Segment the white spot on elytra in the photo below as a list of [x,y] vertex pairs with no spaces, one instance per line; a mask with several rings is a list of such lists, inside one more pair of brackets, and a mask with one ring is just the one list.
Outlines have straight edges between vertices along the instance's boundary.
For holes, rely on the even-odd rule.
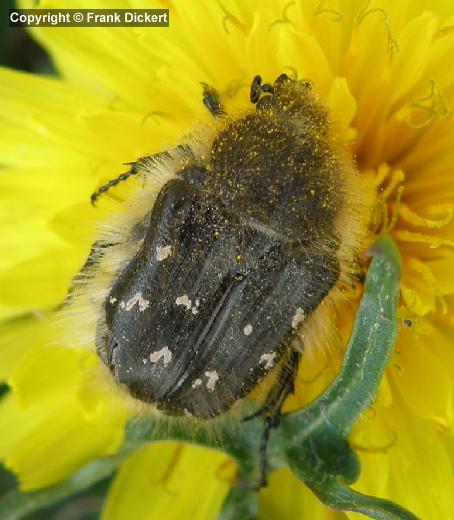
[[244,328],[243,331],[246,336],[248,336],[252,333],[253,329],[253,326],[251,324],[247,324]]
[[206,386],[207,389],[212,392],[214,389],[216,384],[219,379],[219,376],[216,370],[213,371],[207,371],[206,370],[205,375],[208,379]]
[[177,297],[175,301],[176,305],[185,306],[187,310],[191,311],[193,315],[195,315],[199,312],[198,309],[200,303],[198,299],[196,300],[194,306],[188,296],[188,295],[184,294],[184,295]]
[[145,358],[142,359],[144,365],[145,364],[147,363],[147,359]]
[[158,262],[160,262],[164,260],[171,255],[172,251],[170,246],[171,245],[162,247],[158,246],[156,249],[156,258]]
[[154,352],[153,352],[149,355],[151,363],[157,363],[162,357],[164,364],[164,366],[167,366],[170,362],[172,358],[172,353],[169,348],[166,346],[161,349],[161,350]]
[[202,380],[199,378],[195,380],[194,381],[192,384],[192,388],[194,389],[200,387],[202,384]]
[[175,301],[176,305],[179,305],[184,306],[189,310],[190,310],[192,306],[192,302],[191,301],[185,293],[184,295],[177,297]]
[[138,304],[139,310],[141,312],[142,312],[147,308],[149,307],[150,302],[142,297],[142,293],[138,292],[127,302],[126,303],[122,301],[120,304],[120,308],[129,311],[134,307],[134,305]]
[[115,304],[117,302],[117,298],[115,297],[110,297],[109,301],[111,304]]
[[192,306],[192,314],[196,315],[198,312],[198,308],[200,304],[200,301],[197,299],[196,298],[195,305]]
[[269,352],[271,353],[266,353],[261,356],[259,362],[261,364],[263,364],[265,369],[270,369],[273,367],[275,358],[276,358],[276,353],[273,353]]
[[299,324],[303,322],[305,318],[305,314],[303,309],[299,308],[298,307],[294,316],[293,315],[292,324],[292,328],[296,328]]

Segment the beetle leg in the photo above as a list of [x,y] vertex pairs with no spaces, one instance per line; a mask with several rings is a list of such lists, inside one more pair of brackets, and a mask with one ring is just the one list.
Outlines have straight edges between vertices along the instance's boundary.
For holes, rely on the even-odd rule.
[[100,195],[107,192],[111,188],[128,179],[128,178],[141,172],[144,166],[154,161],[160,161],[171,158],[173,152],[181,152],[187,154],[192,154],[190,147],[186,145],[178,145],[174,150],[159,152],[158,153],[140,158],[136,161],[131,163],[125,163],[131,165],[131,168],[126,172],[111,180],[107,183],[96,190],[91,196],[91,202],[94,206]]
[[288,395],[294,392],[294,382],[301,356],[301,352],[291,351],[289,355],[289,365],[283,378],[272,389],[268,395],[264,404],[258,411],[243,420],[249,420],[259,415],[265,415],[264,426],[259,451],[260,488],[267,486],[267,450],[271,429],[279,427],[282,406]]
[[94,206],[100,195],[107,192],[111,188],[117,185],[123,181],[136,174],[139,172],[139,166],[143,158],[132,164],[131,168],[126,172],[111,180],[107,183],[103,185],[94,192],[91,196],[91,202]]
[[272,416],[266,416],[264,420],[264,428],[262,434],[259,450],[259,488],[266,487],[267,485],[267,452],[270,434],[271,430],[274,426]]
[[271,390],[267,396],[263,405],[258,410],[244,418],[243,421],[248,421],[260,416],[272,416],[278,412],[278,417],[280,414],[280,410],[285,400],[289,394],[293,393],[294,389],[294,380],[300,359],[301,355],[300,352],[294,351],[290,352],[288,366],[283,376]]

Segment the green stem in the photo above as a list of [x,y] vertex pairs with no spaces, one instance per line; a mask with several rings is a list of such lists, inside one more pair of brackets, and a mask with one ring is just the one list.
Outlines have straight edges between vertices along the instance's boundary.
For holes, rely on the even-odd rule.
[[290,414],[283,419],[282,424],[286,444],[287,462],[296,475],[328,506],[340,510],[357,511],[377,519],[416,519],[414,515],[389,501],[363,495],[350,489],[344,482],[351,483],[358,478],[360,470],[359,460],[348,444],[346,439],[359,415],[372,403],[389,360],[397,335],[397,308],[401,271],[401,262],[397,248],[389,237],[382,237],[372,251],[374,255],[366,279],[364,292],[339,374],[330,386],[310,405],[297,413]]

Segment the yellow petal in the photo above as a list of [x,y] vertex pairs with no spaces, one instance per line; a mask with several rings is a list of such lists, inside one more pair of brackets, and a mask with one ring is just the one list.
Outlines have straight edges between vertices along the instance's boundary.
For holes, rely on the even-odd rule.
[[85,422],[81,407],[66,393],[52,399],[41,401],[34,406],[23,408],[18,404],[13,395],[9,396],[0,403],[0,427],[3,433],[0,440],[0,457],[5,460],[5,465],[18,476],[22,490],[28,491],[47,486],[65,479],[86,463],[96,458],[110,454],[117,450],[123,439],[124,417],[119,419],[115,426]]
[[351,93],[346,78],[338,77],[334,79],[329,95],[328,102],[333,119],[339,122],[344,131],[347,132],[350,127],[356,112],[357,107],[355,99]]
[[260,491],[259,514],[259,520],[288,520],[303,519],[307,518],[313,520],[339,520],[347,518],[343,513],[337,512],[323,505],[309,489],[301,483],[295,475],[287,468],[283,468],[270,474],[269,479],[268,486]]
[[389,479],[388,497],[410,510],[420,518],[428,519],[449,518],[454,510],[454,496],[452,492],[454,488],[454,478],[449,456],[440,435],[430,422],[420,419],[412,413],[411,414],[402,402],[396,404],[392,420],[397,437],[394,445],[389,451],[390,474]]
[[[71,38],[66,37],[65,31],[53,31],[49,28],[42,27],[36,33],[40,41],[46,46],[51,47],[55,55],[59,66],[67,77],[85,85],[94,87],[106,94],[108,99],[117,96],[121,97],[123,103],[131,106],[142,107],[146,110],[151,110],[153,101],[148,89],[153,77],[155,69],[151,54],[147,53],[141,44],[136,32],[130,27],[119,27],[114,31],[107,27],[73,28]],[[82,0],[78,2],[67,1],[64,8],[80,8],[94,9],[93,3]],[[58,8],[59,2],[41,1],[40,8],[45,9]],[[106,4],[100,3],[104,8]]]
[[49,327],[49,320],[44,316],[40,317],[36,316],[31,316],[9,321],[2,324],[0,328],[0,380],[5,381],[9,379],[13,371],[28,350],[38,347],[48,342],[51,338]]
[[[118,173],[122,173],[125,163],[165,148],[178,137],[174,123],[167,123],[163,117],[158,120],[149,116],[152,111],[146,107],[139,111],[129,112],[116,110],[105,100],[82,88],[72,86],[60,80],[47,79],[0,68],[0,91],[3,101],[0,112],[5,123],[1,128],[0,150],[4,163],[14,165],[28,163],[37,166],[47,167],[49,163],[58,164],[79,165],[94,176],[100,164],[116,165]],[[26,149],[26,154],[20,151]],[[112,173],[111,178],[117,175]]]
[[28,348],[16,364],[10,376],[12,391],[0,404],[0,427],[3,432],[0,442],[0,457],[5,460],[6,465],[18,475],[22,488],[28,490],[46,486],[64,479],[88,461],[115,451],[122,441],[125,422],[129,415],[122,403],[110,403],[110,397],[98,391],[96,408],[87,413],[83,401],[79,399],[80,390],[88,383],[87,377],[99,361],[92,352],[65,348],[55,346],[55,332],[48,322],[43,327],[43,344],[36,344],[40,336],[30,334],[37,332],[34,327],[23,328],[19,337]]
[[36,404],[40,401],[65,392],[75,393],[84,371],[95,365],[98,361],[93,352],[66,348],[49,344],[44,344],[28,350],[16,368],[11,379],[11,385],[14,390],[17,400],[24,406]]
[[[452,513],[454,505],[454,498],[450,490],[454,484],[454,479],[448,453],[442,437],[432,423],[420,418],[408,409],[400,397],[396,397],[391,410],[384,410],[379,406],[375,407],[375,412],[366,414],[355,427],[351,440],[353,447],[359,452],[362,468],[361,475],[354,487],[362,492],[389,499],[405,507],[421,518],[449,518]],[[359,515],[348,515],[359,520]]]
[[9,321],[17,318],[21,316],[23,313],[14,308],[0,304],[0,321],[5,323]]
[[39,255],[49,249],[53,249],[62,245],[61,240],[49,229],[49,224],[54,215],[68,206],[81,201],[89,201],[90,195],[96,187],[96,180],[93,175],[82,168],[67,167],[63,178],[61,167],[54,167],[50,166],[44,169],[40,168],[20,168],[3,170],[0,180],[0,268],[5,270]]
[[403,30],[398,39],[399,50],[390,79],[391,94],[388,99],[390,106],[395,102],[417,83],[422,75],[429,56],[430,44],[437,28],[437,18],[431,13],[425,13],[410,21]]
[[433,260],[427,264],[434,276],[437,281],[441,291],[444,294],[454,294],[454,273],[453,269],[454,261],[454,254],[447,257],[449,258],[443,259]]
[[22,213],[18,218],[16,224],[9,225],[6,221],[4,225],[0,225],[1,232],[0,243],[0,267],[1,271],[5,271],[31,258],[39,256],[48,249],[54,249],[61,245],[61,241],[49,228],[45,219],[34,219]]
[[454,366],[447,366],[433,353],[430,345],[432,341],[437,341],[434,332],[429,336],[418,335],[407,329],[402,329],[396,347],[397,352],[394,362],[401,368],[391,372],[395,384],[402,396],[415,415],[436,421],[445,426],[453,425],[453,393],[454,389],[452,377]]
[[112,484],[102,516],[102,520],[123,520],[130,517],[139,520],[179,520],[183,518],[190,518],[196,520],[208,520],[217,518],[219,511],[231,485],[234,481],[235,465],[227,456],[222,453],[194,446],[160,442],[151,444],[136,451],[121,467]]
[[[33,157],[33,164],[48,165],[47,155],[33,146],[34,137],[43,143],[43,148],[63,147],[70,150],[73,157],[78,156],[80,161],[86,154],[98,156],[100,149],[96,150],[87,133],[80,125],[74,124],[76,115],[82,110],[93,109],[99,106],[99,98],[83,90],[71,87],[59,80],[36,77],[23,73],[10,71],[6,69],[0,68],[0,91],[3,102],[0,110],[0,114],[7,125],[2,125],[2,132],[6,132],[8,125],[13,131],[3,143],[5,147],[11,146],[15,147],[10,151],[16,150],[14,138],[26,137],[22,142],[22,149],[30,140],[32,147],[25,146],[28,155],[33,149],[37,155]],[[4,162],[8,164],[21,164],[23,158],[21,153],[7,153],[9,148],[5,148]],[[57,154],[61,154],[61,150],[57,150]]]
[[388,411],[379,405],[375,404],[367,410],[355,425],[349,440],[351,446],[359,456],[361,464],[361,471],[359,479],[353,486],[353,488],[363,493],[375,496],[383,496],[387,493],[389,481],[389,459],[388,455],[389,451],[393,447],[396,440],[396,434],[386,423],[386,418]]
[[79,251],[69,246],[51,250],[43,255],[23,262],[0,274],[0,303],[14,307],[23,312],[35,309],[46,309],[57,305],[62,302],[68,291],[72,277],[81,267],[84,260]]

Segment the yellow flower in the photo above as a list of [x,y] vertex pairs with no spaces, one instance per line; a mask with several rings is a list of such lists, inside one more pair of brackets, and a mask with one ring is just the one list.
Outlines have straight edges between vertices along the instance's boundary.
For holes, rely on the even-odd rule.
[[[454,332],[454,128],[451,110],[454,100],[454,70],[450,64],[454,49],[454,7],[449,0],[353,0],[161,2],[170,9],[170,28],[40,28],[32,33],[51,53],[62,79],[51,79],[0,69],[0,144],[1,170],[0,313],[5,322],[1,332],[0,375],[12,388],[0,404],[0,456],[18,476],[23,490],[37,489],[61,481],[90,460],[115,452],[122,443],[124,426],[132,411],[95,378],[99,362],[91,351],[66,348],[55,333],[52,311],[62,303],[74,274],[81,268],[94,238],[95,221],[119,204],[105,196],[97,210],[88,203],[95,188],[123,172],[125,163],[167,148],[194,126],[210,118],[202,104],[200,82],[206,82],[221,91],[228,112],[247,103],[249,81],[257,73],[271,82],[282,72],[311,80],[328,106],[361,170],[377,185],[377,231],[387,230],[399,244],[404,266],[400,311],[401,328],[395,350],[374,404],[355,426],[350,442],[360,453],[362,472],[355,489],[398,502],[426,520],[454,518],[453,436]],[[121,466],[108,496],[103,518],[215,518],[232,480],[232,465],[224,455],[200,448],[171,444],[151,444],[140,449]],[[287,469],[271,474],[269,487],[261,492],[260,517],[265,519],[345,517],[322,506]],[[346,308],[336,318],[341,335],[329,348],[315,348],[300,367],[295,396],[288,400],[287,407],[302,406],[319,393],[335,375],[355,312]],[[41,1],[38,7],[101,8],[107,5],[103,0],[53,1]],[[143,0],[109,2],[108,6],[149,8]],[[125,186],[114,191],[120,198]]]

